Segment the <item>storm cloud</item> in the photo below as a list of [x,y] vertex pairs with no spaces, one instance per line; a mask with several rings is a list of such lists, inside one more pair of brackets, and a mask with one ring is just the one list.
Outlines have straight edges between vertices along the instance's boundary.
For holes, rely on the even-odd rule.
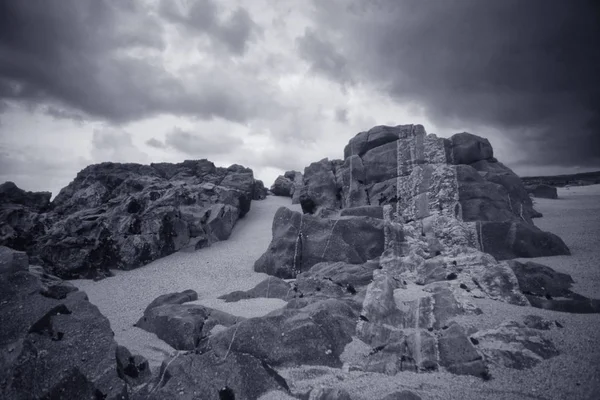
[[299,52],[317,71],[344,84],[351,79],[361,84],[373,85],[399,102],[416,102],[425,109],[426,116],[439,126],[491,127],[500,131],[516,145],[524,147],[523,163],[598,164],[600,155],[600,52],[596,50],[600,44],[600,13],[594,1],[528,0],[484,1],[470,0],[421,1],[417,0],[364,2],[363,1],[314,1],[315,31],[308,31],[300,41],[311,50]]

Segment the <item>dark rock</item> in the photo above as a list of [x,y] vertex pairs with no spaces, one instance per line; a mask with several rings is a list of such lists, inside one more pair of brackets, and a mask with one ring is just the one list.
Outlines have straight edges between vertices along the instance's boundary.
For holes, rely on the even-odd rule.
[[109,275],[109,268],[129,269],[138,267],[186,247],[197,248],[228,238],[236,222],[248,212],[257,185],[251,170],[235,164],[227,168],[217,168],[206,159],[175,164],[154,164],[150,165],[106,163],[88,166],[66,187],[60,192],[47,208],[44,204],[50,196],[32,194],[3,196],[0,206],[0,243],[24,250],[49,272],[62,278],[96,278]]
[[29,261],[28,257],[25,253],[20,251],[16,251],[10,248],[4,246],[0,246],[0,274],[9,274],[21,271],[28,271],[29,265]]
[[539,316],[535,315],[528,315],[524,317],[524,325],[531,329],[544,330],[549,330],[555,325],[554,322],[545,319]]
[[304,173],[304,182],[299,199],[304,213],[315,214],[326,216],[332,211],[341,209],[342,195],[342,188],[336,181],[336,177],[335,173],[336,169],[342,162],[338,160],[330,161],[327,159],[323,159],[318,162],[314,162],[305,168]]
[[267,189],[266,189],[262,180],[255,180],[252,192],[252,200],[262,200],[266,199],[267,195]]
[[381,400],[421,400],[421,397],[414,393],[414,392],[406,390],[402,390],[404,391],[395,392],[387,395]]
[[281,279],[274,277],[269,277],[253,288],[247,291],[237,291],[218,297],[226,302],[235,302],[246,299],[257,298],[276,298],[286,300],[294,295],[291,285]]
[[0,205],[12,204],[13,205],[21,205],[34,211],[41,212],[48,208],[50,203],[51,193],[49,192],[31,192],[25,191],[17,187],[15,183],[8,181],[0,185]]
[[544,184],[537,184],[539,185],[526,186],[526,190],[534,197],[539,198],[556,199],[558,198],[557,189],[556,187]]
[[450,139],[452,152],[452,164],[469,164],[484,160],[488,160],[493,158],[493,150],[488,140],[469,133],[464,132],[453,135]]
[[461,326],[453,322],[446,330],[444,330],[438,340],[440,355],[440,364],[448,369],[450,372],[461,375],[471,375],[481,377],[487,374],[487,368],[482,358],[474,347]]
[[273,223],[273,239],[266,252],[255,262],[254,270],[283,278],[293,278],[301,272],[306,271],[319,262],[336,261],[341,261],[353,264],[361,264],[369,260],[380,256],[383,251],[384,240],[383,221],[367,217],[340,217],[336,219],[324,219],[309,215],[303,215],[283,207],[277,211]]
[[292,196],[294,186],[294,182],[290,179],[284,176],[278,176],[273,184],[270,189],[270,190],[275,196],[279,196],[290,197]]
[[210,336],[211,331],[216,325],[229,326],[233,325],[244,318],[233,316],[218,310],[214,310],[200,305],[186,305],[181,303],[197,299],[197,294],[190,290],[180,293],[175,293],[161,296],[153,301],[146,309],[143,316],[134,325],[154,334],[177,350],[194,350],[203,338]]
[[90,398],[127,399],[127,384],[118,376],[115,356],[117,348],[109,322],[87,299],[84,293],[76,291],[69,293],[62,299],[43,296],[41,292],[43,284],[39,277],[27,271],[0,274],[0,310],[2,317],[0,331],[0,398]]
[[118,346],[116,352],[117,372],[120,378],[124,380],[134,387],[147,382],[151,377],[151,371],[147,360],[143,357],[139,355],[132,355],[126,347],[122,346]]
[[354,334],[358,313],[356,307],[345,301],[332,299],[318,301],[296,308],[286,308],[275,311],[263,317],[249,319],[218,333],[213,334],[210,339],[203,342],[206,347],[214,350],[216,354],[223,356],[229,352],[248,354],[274,366],[317,365],[340,367],[341,363],[339,357]]
[[267,392],[277,390],[289,393],[289,389],[284,378],[266,363],[249,354],[244,354],[232,351],[223,355],[218,355],[213,352],[202,354],[189,353],[185,354],[180,354],[169,360],[164,361],[157,381],[139,394],[139,399],[157,400],[185,398],[203,400],[221,400],[232,395],[237,399],[255,400]]
[[351,264],[344,262],[326,262],[315,264],[304,274],[318,278],[330,280],[338,285],[346,287],[350,285],[354,287],[359,287],[367,285],[372,281],[373,275],[373,271],[379,268],[379,262],[375,259],[362,264]]
[[479,332],[473,335],[479,342],[478,349],[484,353],[487,358],[495,363],[509,368],[520,369],[530,368],[536,365],[543,359],[548,359],[558,355],[559,353],[555,346],[548,340],[542,337],[539,331],[525,327],[515,322],[507,322],[497,328]]
[[510,261],[509,265],[514,272],[519,282],[520,289],[525,293],[536,296],[542,297],[548,294],[553,297],[565,297],[571,294],[570,287],[574,282],[571,276],[567,274],[557,272],[549,267],[538,263],[532,262],[521,263],[516,261]]

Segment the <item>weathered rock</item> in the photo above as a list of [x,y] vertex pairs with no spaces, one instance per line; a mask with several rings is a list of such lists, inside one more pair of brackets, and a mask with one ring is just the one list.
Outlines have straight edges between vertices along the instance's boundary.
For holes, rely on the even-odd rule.
[[[9,196],[8,200],[21,201],[28,206],[17,203],[0,204],[0,244],[11,244],[33,256],[33,260],[55,275],[65,278],[94,278],[109,275],[109,268],[132,269],[186,247],[199,248],[228,238],[236,222],[248,212],[257,187],[251,170],[235,164],[227,168],[218,168],[205,159],[174,164],[155,164],[147,165],[106,163],[89,166],[80,172],[75,179],[57,195],[46,211],[43,205],[35,209],[28,207],[43,201],[23,200],[17,196]],[[30,195],[42,198],[46,199],[46,195]]]
[[187,305],[183,303],[197,299],[197,294],[193,291],[189,290],[181,293],[174,293],[161,296],[153,301],[146,309],[143,316],[134,325],[154,334],[177,350],[192,350],[197,347],[201,340],[209,335],[211,331],[216,325],[229,326],[236,324],[244,318],[233,316],[218,310],[214,310],[200,305]]
[[228,302],[235,302],[246,299],[259,298],[276,298],[286,300],[294,296],[294,292],[291,285],[283,280],[275,277],[269,277],[250,290],[244,291],[237,291],[218,297]]
[[262,200],[266,199],[267,195],[267,189],[266,189],[262,180],[255,180],[254,183],[252,194],[252,200]]
[[549,330],[556,325],[556,323],[545,319],[539,316],[535,315],[526,315],[523,322],[525,326],[532,329],[543,330]]
[[537,185],[525,186],[526,190],[534,197],[539,198],[556,199],[558,198],[557,189],[556,187],[544,184],[539,184]]
[[4,246],[0,246],[0,274],[6,274],[13,273],[21,271],[27,271],[29,267],[29,262],[28,257],[25,253],[20,251],[16,251],[10,248]]
[[518,280],[521,291],[525,294],[532,306],[539,308],[572,313],[600,313],[600,299],[591,299],[573,292],[569,289],[573,281],[570,275],[557,272],[551,268],[544,265],[532,262],[522,263],[515,261],[510,261],[509,264],[515,273]]
[[341,217],[334,219],[327,219],[309,215],[303,215],[283,207],[276,212],[273,223],[273,239],[266,252],[255,262],[254,270],[283,278],[293,278],[301,272],[306,271],[319,262],[334,261],[342,261],[352,264],[361,264],[380,255],[383,251],[384,239],[383,224],[382,220],[367,217]]
[[43,283],[35,274],[23,270],[0,274],[0,314],[3,318],[0,327],[0,397],[8,399],[53,398],[92,398],[127,399],[127,384],[118,376],[116,356],[117,346],[108,320],[88,301],[84,293],[76,291],[66,294],[64,298],[58,299],[42,295]]
[[266,363],[248,354],[243,354],[232,351],[224,355],[218,355],[213,352],[202,354],[191,353],[178,355],[171,359],[164,362],[156,382],[144,391],[138,394],[137,399],[160,400],[166,399],[207,400],[237,399],[257,400],[262,394],[274,390],[290,393],[286,380]]
[[485,356],[489,360],[495,363],[509,368],[520,369],[524,369],[532,367],[536,365],[541,361],[558,355],[559,351],[555,347],[552,342],[542,337],[539,331],[525,327],[513,321],[504,323],[498,328],[478,332],[471,336],[477,343],[477,347]]
[[380,206],[363,206],[359,207],[346,208],[342,209],[339,216],[362,216],[380,219],[383,219],[383,208]]
[[143,384],[150,380],[152,374],[147,360],[143,357],[139,355],[132,355],[126,347],[122,346],[118,346],[116,352],[117,372],[119,377],[131,385],[136,386]]
[[446,330],[444,330],[438,340],[439,346],[441,364],[451,372],[462,375],[471,375],[483,377],[487,376],[488,372],[487,368],[482,358],[466,335],[463,328],[456,323],[452,323]]
[[292,197],[294,186],[294,181],[284,176],[278,176],[273,184],[270,189],[273,194],[277,196]]
[[340,160],[329,161],[327,158],[311,164],[305,168],[304,175],[304,182],[299,199],[304,213],[326,216],[333,211],[341,209],[342,193],[342,188],[336,182],[336,168],[341,164]]
[[287,308],[275,311],[263,317],[245,320],[223,331],[214,334],[203,344],[222,357],[229,352],[248,354],[274,366],[317,365],[340,367],[341,363],[339,358],[345,347],[352,339],[359,313],[353,303],[334,299],[328,299],[311,303],[301,308]]
[[488,140],[469,133],[464,132],[453,135],[450,139],[452,156],[451,155],[452,164],[471,164],[483,160],[489,160],[493,158],[493,150]]
[[49,207],[51,194],[50,192],[27,192],[17,187],[15,183],[8,181],[0,185],[0,205],[10,204],[23,206],[38,212],[43,211]]

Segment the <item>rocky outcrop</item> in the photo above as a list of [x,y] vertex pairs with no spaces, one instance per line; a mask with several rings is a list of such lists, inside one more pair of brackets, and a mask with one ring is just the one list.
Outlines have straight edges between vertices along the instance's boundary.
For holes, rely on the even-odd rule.
[[173,293],[161,296],[153,301],[146,309],[143,316],[139,319],[135,326],[153,333],[177,350],[194,350],[202,339],[209,336],[212,329],[217,326],[228,327],[244,319],[230,315],[223,312],[198,305],[184,303],[198,299],[197,293],[191,290],[178,293]]
[[266,198],[268,191],[265,187],[264,184],[261,180],[255,180],[254,183],[252,193],[252,200],[262,200],[266,199]]
[[[57,398],[82,398],[128,399],[128,377],[134,374],[127,364],[122,370],[118,365],[119,352],[109,322],[87,299],[85,293],[74,290],[67,291],[63,296],[48,295],[48,285],[35,273],[30,272],[26,255],[6,248],[0,248],[0,263],[3,267],[0,273],[0,314],[2,318],[0,325],[0,397],[8,399]],[[137,356],[132,356],[135,360],[134,364],[140,368],[136,377],[143,380],[145,360]],[[52,280],[55,287],[60,286],[58,278],[46,276],[46,281]]]
[[[225,168],[218,168],[206,159],[173,164],[162,163],[149,165],[105,163],[90,166],[81,171],[73,181],[59,193],[49,206],[32,209],[31,204],[43,206],[43,201],[24,200],[15,194],[8,199],[20,199],[24,205],[9,202],[0,206],[3,215],[1,243],[16,243],[51,273],[64,278],[96,278],[109,274],[109,268],[132,269],[184,248],[200,248],[228,238],[236,222],[249,211],[252,199],[261,196],[260,183],[254,180],[252,170],[236,165]],[[48,197],[30,194],[28,198]]]
[[536,185],[526,185],[525,187],[528,193],[532,196],[537,198],[558,199],[557,189],[556,187],[544,184],[538,184]]
[[303,186],[303,176],[301,172],[295,171],[286,171],[284,175],[278,176],[273,184],[270,189],[273,194],[277,196],[292,197],[294,205],[299,202],[299,197],[300,193],[299,189]]
[[254,265],[255,272],[263,272],[282,278],[294,278],[300,273],[309,269],[317,263],[331,261],[341,261],[353,264],[361,264],[369,260],[380,256],[384,248],[384,241],[383,220],[364,216],[341,216],[334,219],[324,219],[311,215],[306,215],[281,207],[275,215],[273,223],[273,239],[267,251]]
[[[360,305],[360,315],[354,326],[355,338],[372,349],[369,353],[351,362],[350,368],[393,375],[405,371],[445,371],[489,379],[488,364],[492,358],[475,344],[467,329],[458,323],[460,317],[476,318],[482,311],[474,305],[473,298],[485,298],[526,307],[539,300],[526,289],[527,283],[506,259],[570,253],[560,238],[535,227],[531,219],[537,216],[529,196],[518,177],[493,157],[493,149],[487,140],[465,132],[446,139],[427,134],[419,124],[395,127],[376,127],[351,139],[344,152],[345,160],[321,160],[306,167],[300,197],[303,215],[283,208],[278,211],[273,222],[273,239],[268,249],[255,264],[255,270],[282,278],[296,278],[291,282],[277,281],[278,294],[292,306],[308,307],[332,299]],[[252,290],[229,296],[232,300],[265,295],[264,282]],[[532,347],[541,337],[526,332],[518,351]],[[263,327],[272,316],[245,322]],[[274,357],[269,350],[249,349],[261,357]],[[514,338],[507,333],[505,340],[512,343]]]
[[[344,149],[344,160],[322,160],[306,167],[300,200],[303,212],[329,218],[348,208],[391,205],[395,214],[405,222],[422,219],[437,213],[452,215],[459,220],[472,225],[480,243],[495,244],[484,250],[497,258],[534,257],[546,255],[570,254],[561,239],[550,233],[543,232],[533,225],[532,218],[541,216],[533,208],[531,200],[519,177],[493,157],[493,149],[486,139],[467,133],[460,133],[446,139],[427,134],[421,125],[402,125],[395,127],[379,126],[355,136]],[[504,240],[498,241],[494,234],[499,229],[505,231]]]

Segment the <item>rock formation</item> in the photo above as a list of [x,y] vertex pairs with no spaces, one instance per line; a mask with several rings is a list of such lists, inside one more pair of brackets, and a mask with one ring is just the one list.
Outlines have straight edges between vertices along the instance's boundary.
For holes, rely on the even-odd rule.
[[184,248],[197,249],[228,238],[236,222],[249,211],[252,199],[266,197],[262,182],[254,180],[252,170],[236,165],[225,168],[218,168],[206,159],[173,164],[164,163],[147,165],[106,163],[88,166],[49,203],[50,193],[31,194],[21,191],[12,184],[6,183],[0,189],[0,243],[25,251],[53,274],[65,278],[94,278],[106,275],[109,268],[132,269]]
[[556,187],[544,184],[535,184],[533,185],[525,185],[527,192],[534,197],[539,198],[558,199],[557,189]]
[[79,398],[128,399],[128,382],[142,382],[149,377],[150,372],[146,361],[139,356],[132,356],[126,348],[118,349],[109,322],[87,299],[86,295],[69,284],[29,266],[27,256],[23,253],[0,246],[0,314],[2,318],[0,325],[0,397],[7,399],[28,399],[41,398],[56,399]]
[[281,175],[277,177],[270,190],[274,195],[279,196],[292,197],[294,205],[299,202],[299,197],[300,193],[299,189],[303,186],[303,177],[302,173],[295,171],[286,171],[282,177]]

